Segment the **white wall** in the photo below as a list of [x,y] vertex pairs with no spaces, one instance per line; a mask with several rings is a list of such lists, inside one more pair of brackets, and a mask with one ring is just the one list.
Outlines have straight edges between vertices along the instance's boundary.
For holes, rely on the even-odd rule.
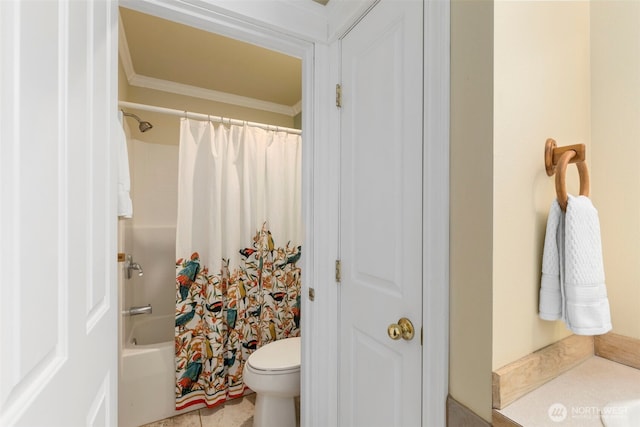
[[[152,305],[154,314],[173,314],[175,309],[175,243],[177,191],[178,187],[178,146],[156,144],[130,139],[132,155],[130,159],[132,182],[132,200],[134,207],[134,214],[132,220],[132,253],[135,261],[141,264],[145,273],[141,278],[134,272],[133,277],[125,281],[126,286],[130,288],[132,293],[131,306]],[[131,135],[135,137],[138,130],[134,128]]]
[[[132,155],[130,159],[132,183],[132,194],[134,205],[134,214],[132,220],[134,227],[138,228],[145,227],[175,227],[177,219],[178,163],[178,145],[165,145],[142,141],[136,138],[141,134],[134,128],[131,141]],[[148,132],[153,132],[154,128]]]

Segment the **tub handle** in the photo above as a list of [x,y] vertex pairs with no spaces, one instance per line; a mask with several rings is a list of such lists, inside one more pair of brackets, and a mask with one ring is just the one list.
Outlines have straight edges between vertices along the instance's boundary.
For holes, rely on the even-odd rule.
[[133,261],[133,259],[132,255],[127,255],[127,258],[125,266],[126,275],[127,279],[131,279],[132,277],[132,271],[138,271],[137,275],[141,277],[142,275],[143,277],[143,270],[140,264],[136,262]]

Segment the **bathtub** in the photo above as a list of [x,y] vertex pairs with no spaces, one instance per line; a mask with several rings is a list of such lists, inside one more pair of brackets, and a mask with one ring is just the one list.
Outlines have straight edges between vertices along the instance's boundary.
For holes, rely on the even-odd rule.
[[194,409],[175,411],[175,381],[173,327],[174,315],[142,315],[132,318],[133,326],[122,351],[119,386],[119,427],[136,427],[148,423],[177,415]]

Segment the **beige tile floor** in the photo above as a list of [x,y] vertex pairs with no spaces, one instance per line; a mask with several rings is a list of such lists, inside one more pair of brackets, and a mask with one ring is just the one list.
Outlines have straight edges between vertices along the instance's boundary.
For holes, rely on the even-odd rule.
[[[617,401],[640,398],[640,370],[635,369],[594,355],[581,364],[524,396],[505,408],[499,411],[508,418],[526,427],[570,427],[602,427],[599,411],[608,403]],[[552,418],[552,409],[558,407],[562,409],[563,420]]]
[[[240,399],[233,399],[218,407],[211,409],[200,409],[174,417],[147,424],[140,427],[252,427],[255,401],[255,394],[250,394]],[[299,421],[299,398],[296,398],[296,406],[297,418]]]

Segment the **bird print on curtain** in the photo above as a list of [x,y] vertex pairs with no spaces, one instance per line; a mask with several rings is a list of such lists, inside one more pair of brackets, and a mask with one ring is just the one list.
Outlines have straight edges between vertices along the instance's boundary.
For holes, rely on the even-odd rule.
[[178,259],[176,263],[175,353],[176,357],[176,410],[199,404],[213,407],[229,399],[242,396],[246,388],[242,380],[242,373],[245,361],[254,350],[277,339],[300,336],[300,269],[298,265],[301,255],[301,246],[288,243],[283,246],[276,246],[274,238],[265,223],[246,247],[238,248],[240,259],[239,265],[230,267],[228,259],[223,259],[221,271],[213,272],[201,263],[199,254],[195,252],[185,259]]

